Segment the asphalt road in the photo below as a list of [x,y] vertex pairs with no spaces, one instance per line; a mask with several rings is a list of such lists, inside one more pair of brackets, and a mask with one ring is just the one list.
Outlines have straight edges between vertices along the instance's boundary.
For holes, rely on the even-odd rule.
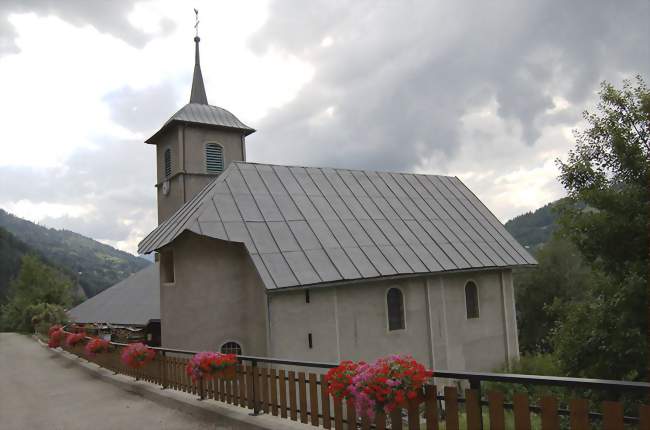
[[141,430],[182,429],[259,430],[259,427],[233,420],[226,417],[216,417],[211,414],[194,413],[182,407],[175,408],[147,399],[136,387],[128,389],[107,381],[99,373],[86,370],[78,363],[39,345],[31,337],[10,333],[0,333],[0,430],[79,429],[101,430],[106,429],[136,429]]

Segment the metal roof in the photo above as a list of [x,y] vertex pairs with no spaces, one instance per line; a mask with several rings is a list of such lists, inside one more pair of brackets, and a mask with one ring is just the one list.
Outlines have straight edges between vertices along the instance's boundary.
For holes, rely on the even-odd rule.
[[170,124],[178,122],[229,128],[241,130],[246,136],[256,131],[242,122],[233,114],[227,110],[213,105],[194,103],[188,103],[165,122],[161,129],[145,141],[152,144],[156,136],[166,129]]
[[295,287],[340,281],[474,269],[494,268],[536,264],[534,258],[509,234],[498,220],[457,177],[321,168],[313,168],[234,162],[222,174],[139,243],[139,253],[149,253],[170,243],[184,231],[223,240],[244,243],[267,289]]
[[160,319],[159,267],[157,262],[132,275],[120,282],[92,297],[68,311],[68,315],[73,321],[81,323],[93,323],[97,322],[114,324],[145,325],[152,319]]

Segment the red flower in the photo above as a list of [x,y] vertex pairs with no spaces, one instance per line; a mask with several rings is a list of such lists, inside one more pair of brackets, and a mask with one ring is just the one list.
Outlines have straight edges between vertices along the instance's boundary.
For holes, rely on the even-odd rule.
[[352,384],[352,378],[356,375],[359,365],[364,364],[363,362],[359,363],[355,363],[351,361],[342,361],[338,367],[333,368],[328,371],[325,378],[328,385],[328,393],[337,399],[349,399],[351,393],[350,388]]
[[131,368],[141,368],[153,360],[156,354],[154,350],[148,347],[139,341],[138,343],[131,343],[125,347],[121,355],[122,362],[127,366]]
[[81,342],[85,339],[86,335],[85,332],[81,331],[82,332],[68,334],[66,338],[66,345],[70,347],[74,346]]
[[56,325],[51,327],[49,331],[49,335],[48,346],[52,348],[60,347],[65,337],[65,333],[60,325]]
[[97,338],[93,338],[87,343],[85,347],[85,351],[88,356],[94,356],[99,353],[104,352],[108,352],[110,343],[108,340]]
[[193,356],[187,364],[186,368],[186,372],[192,379],[195,382],[202,378],[207,379],[217,376],[230,379],[235,377],[236,373],[236,366],[238,362],[236,354],[226,354],[214,352],[199,352]]

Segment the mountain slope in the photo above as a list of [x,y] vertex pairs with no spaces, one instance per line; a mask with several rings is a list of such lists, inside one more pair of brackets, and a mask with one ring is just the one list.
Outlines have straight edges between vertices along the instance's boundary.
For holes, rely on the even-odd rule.
[[553,208],[562,200],[557,200],[546,205],[532,212],[528,212],[518,216],[506,222],[505,227],[517,240],[518,242],[530,251],[536,250],[549,240],[556,229],[558,215]]
[[[69,270],[62,269],[53,264],[49,261],[40,253],[18,239],[4,228],[0,227],[0,304],[6,299],[9,291],[9,284],[19,273],[22,263],[22,258],[26,255],[35,255],[41,260],[43,264],[50,267],[58,273],[72,280],[75,278]],[[78,286],[78,290],[73,292],[75,301],[81,301],[86,299],[85,292]]]
[[73,278],[78,276],[80,285],[87,296],[91,297],[152,263],[148,261],[68,230],[59,230],[47,228],[17,217],[0,209],[0,226],[11,233],[19,240],[35,250],[52,264],[72,274]]
[[8,288],[9,282],[19,273],[21,258],[32,250],[24,243],[15,238],[11,233],[0,227],[0,303],[6,295]]

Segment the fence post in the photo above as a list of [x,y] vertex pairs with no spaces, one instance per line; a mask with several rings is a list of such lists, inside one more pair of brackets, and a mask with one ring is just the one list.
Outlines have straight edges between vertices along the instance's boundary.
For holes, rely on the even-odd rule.
[[255,416],[259,415],[259,405],[257,401],[256,388],[257,370],[258,372],[257,365],[257,361],[253,359],[251,362],[252,374],[251,383],[251,387],[253,407],[253,412],[250,416]]
[[469,379],[470,389],[476,390],[478,394],[479,414],[479,428],[483,430],[483,406],[482,402],[481,383],[481,379],[475,377]]
[[167,387],[167,364],[166,351],[163,350],[161,353],[161,360],[160,360],[162,368],[161,369],[161,381],[162,389],[166,389]]
[[205,395],[204,380],[203,376],[201,375],[198,382],[199,382],[199,396],[200,396],[198,400],[203,400],[205,399]]

